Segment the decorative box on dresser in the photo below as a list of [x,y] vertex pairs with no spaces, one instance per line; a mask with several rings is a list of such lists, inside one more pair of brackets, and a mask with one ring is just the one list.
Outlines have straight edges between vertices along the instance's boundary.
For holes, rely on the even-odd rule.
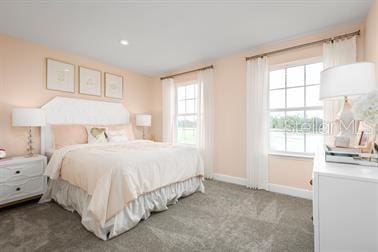
[[35,155],[33,156],[17,157],[0,160],[0,208],[8,205],[40,196],[47,189],[47,178],[43,175],[47,162],[46,157],[41,155]]
[[325,162],[325,158],[324,153],[317,154],[314,160],[313,181],[313,212],[315,247],[315,251],[320,252],[378,252],[378,167],[373,167],[357,165]]

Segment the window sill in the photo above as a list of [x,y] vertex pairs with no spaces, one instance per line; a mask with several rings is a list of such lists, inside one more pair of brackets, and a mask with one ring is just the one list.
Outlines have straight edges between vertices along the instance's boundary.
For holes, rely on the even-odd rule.
[[270,152],[269,151],[268,156],[287,157],[288,158],[305,159],[312,159],[314,158],[314,154],[305,155],[305,154],[288,153],[274,152]]

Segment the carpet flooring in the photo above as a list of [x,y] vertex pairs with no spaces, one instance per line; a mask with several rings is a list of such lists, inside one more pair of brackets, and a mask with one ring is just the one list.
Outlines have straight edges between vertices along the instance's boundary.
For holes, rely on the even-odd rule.
[[102,241],[93,234],[87,231],[81,224],[79,215],[65,210],[55,203],[39,204],[32,202],[6,208],[0,210],[0,251],[155,251],[279,251],[302,252],[313,251],[313,228],[311,220],[312,210],[312,205],[311,201],[264,191],[251,190],[241,186],[213,181],[205,181],[206,194],[197,193],[182,199],[175,205],[170,206],[169,210],[153,214],[150,218],[140,223],[134,228],[123,234],[108,241]]

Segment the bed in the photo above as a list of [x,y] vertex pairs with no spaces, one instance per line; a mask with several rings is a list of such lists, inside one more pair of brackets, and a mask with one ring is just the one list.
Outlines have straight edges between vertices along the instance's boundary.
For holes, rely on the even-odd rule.
[[47,126],[41,129],[41,153],[51,155],[45,174],[49,179],[48,189],[41,198],[41,203],[53,200],[68,210],[77,212],[81,217],[81,222],[87,230],[91,231],[102,240],[110,239],[136,226],[140,221],[149,217],[151,212],[166,210],[168,205],[176,203],[179,198],[198,192],[204,192],[203,176],[204,172],[202,157],[198,150],[194,148],[142,140],[132,140],[124,142],[85,144],[73,144],[55,150],[51,125],[62,124],[113,125],[129,123],[129,114],[127,110],[122,104],[116,103],[60,97],[56,97],[41,108],[45,111]]

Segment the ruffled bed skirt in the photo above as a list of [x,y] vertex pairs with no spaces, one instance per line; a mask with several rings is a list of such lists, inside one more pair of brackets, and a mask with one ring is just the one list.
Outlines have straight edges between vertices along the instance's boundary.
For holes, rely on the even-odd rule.
[[91,198],[85,191],[61,179],[55,180],[50,180],[47,192],[41,198],[40,203],[48,202],[52,199],[68,210],[78,212],[81,216],[81,221],[85,228],[93,233],[102,240],[108,240],[132,228],[138,224],[140,220],[148,218],[152,212],[167,210],[169,205],[176,203],[180,197],[184,197],[198,191],[204,192],[203,177],[196,177],[170,185],[140,196],[135,200],[127,204],[125,208],[106,222],[102,227],[95,217],[87,210],[90,202]]

